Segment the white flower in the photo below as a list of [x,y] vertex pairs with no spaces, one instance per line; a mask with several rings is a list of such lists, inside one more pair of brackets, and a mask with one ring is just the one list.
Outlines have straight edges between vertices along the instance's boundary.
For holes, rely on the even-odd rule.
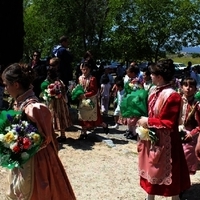
[[139,136],[141,140],[150,140],[149,133],[149,129],[144,128],[141,126],[140,126],[136,128],[136,133],[138,133],[138,137]]
[[184,125],[179,125],[178,128],[179,132],[184,131],[185,131],[185,129]]
[[21,158],[24,160],[28,159],[30,157],[28,153],[24,152],[21,154]]
[[4,139],[4,134],[0,134],[0,141],[2,142]]
[[[7,132],[9,132],[11,129],[11,127],[6,127],[5,130]],[[12,125],[11,124],[11,126],[12,126]]]
[[22,121],[22,125],[25,127],[27,127],[29,123],[26,121]]

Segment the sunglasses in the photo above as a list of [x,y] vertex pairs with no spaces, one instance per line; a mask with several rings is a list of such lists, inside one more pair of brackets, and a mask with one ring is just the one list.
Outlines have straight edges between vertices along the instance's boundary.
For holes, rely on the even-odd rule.
[[32,56],[39,57],[39,55],[38,55],[34,55]]

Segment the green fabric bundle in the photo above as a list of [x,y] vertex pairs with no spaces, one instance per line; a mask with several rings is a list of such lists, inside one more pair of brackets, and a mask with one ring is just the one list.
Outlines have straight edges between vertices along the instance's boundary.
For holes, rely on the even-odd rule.
[[196,100],[200,101],[200,91],[199,91],[197,92],[196,92],[195,96],[194,96]]
[[83,89],[82,85],[78,84],[72,91],[71,94],[71,98],[73,101],[78,99],[79,96],[85,93],[84,91],[84,87]]
[[128,118],[131,117],[136,117],[147,116],[147,105],[148,91],[147,91],[143,89],[138,89],[136,90],[132,90],[132,92],[123,98],[120,106],[120,110],[122,117]]

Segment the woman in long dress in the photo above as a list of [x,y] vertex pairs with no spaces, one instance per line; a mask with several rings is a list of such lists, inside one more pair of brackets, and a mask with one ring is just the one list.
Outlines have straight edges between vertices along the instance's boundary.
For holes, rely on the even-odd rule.
[[41,84],[41,87],[42,91],[41,95],[44,99],[45,90],[47,90],[47,89],[50,84],[55,84],[56,82],[56,86],[53,87],[53,95],[57,95],[57,96],[46,100],[45,103],[48,107],[50,110],[52,114],[52,118],[54,127],[54,130],[60,131],[60,135],[57,139],[58,142],[66,142],[65,129],[71,126],[72,124],[71,119],[69,115],[69,111],[67,103],[68,103],[67,95],[65,86],[63,82],[59,79],[58,74],[58,68],[60,61],[58,57],[55,57],[50,59],[49,63],[49,67],[46,80]]
[[178,130],[181,101],[181,96],[171,87],[170,82],[172,80],[174,72],[174,66],[172,60],[164,60],[150,66],[152,82],[156,86],[151,88],[148,100],[148,117],[141,117],[137,122],[139,126],[146,128],[153,129],[155,132],[158,140],[154,143],[149,140],[139,140],[138,144],[139,160],[139,165],[140,185],[147,193],[147,200],[155,200],[155,195],[166,196],[171,196],[173,200],[178,200],[180,193],[186,190],[190,187],[190,180],[189,173],[183,150],[180,136]]
[[38,103],[38,100],[30,86],[31,84],[32,70],[15,63],[11,65],[5,69],[2,75],[3,81],[5,85],[5,88],[8,92],[15,100],[14,106],[15,110],[24,111],[28,119],[35,123],[38,129],[44,140],[38,152],[21,167],[15,168],[9,171],[9,189],[5,198],[9,200],[14,200],[18,199],[23,200],[74,200],[76,199],[70,183],[64,168],[58,156],[57,144],[53,130],[52,122],[51,118],[51,114],[49,110],[44,104]]

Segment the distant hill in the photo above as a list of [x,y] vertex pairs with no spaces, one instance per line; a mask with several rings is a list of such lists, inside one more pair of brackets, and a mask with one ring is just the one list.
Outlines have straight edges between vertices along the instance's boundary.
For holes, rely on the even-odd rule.
[[182,48],[182,52],[193,53],[200,53],[200,47],[196,46],[198,47],[184,47]]

